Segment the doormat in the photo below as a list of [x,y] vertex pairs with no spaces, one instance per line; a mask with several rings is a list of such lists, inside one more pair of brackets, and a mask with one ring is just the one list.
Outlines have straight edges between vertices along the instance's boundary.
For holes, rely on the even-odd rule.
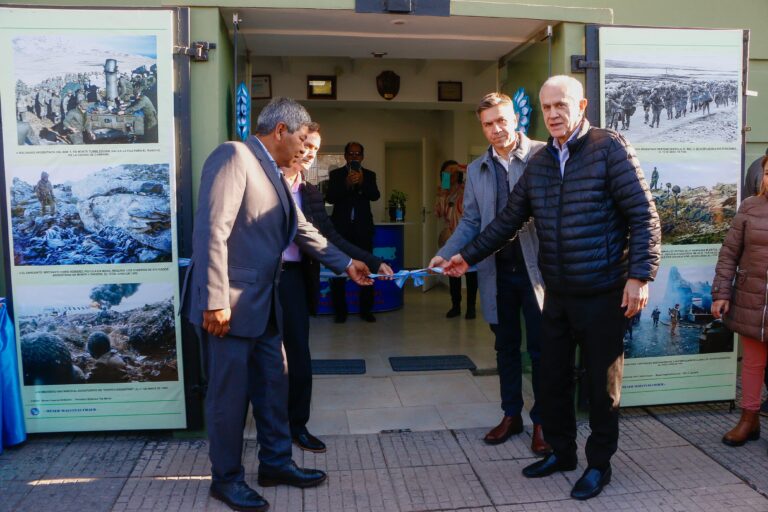
[[312,371],[313,375],[341,375],[366,374],[366,365],[364,359],[312,359]]
[[390,365],[394,371],[422,371],[453,370],[462,369],[475,370],[476,366],[468,356],[462,355],[446,355],[442,356],[423,356],[389,357]]

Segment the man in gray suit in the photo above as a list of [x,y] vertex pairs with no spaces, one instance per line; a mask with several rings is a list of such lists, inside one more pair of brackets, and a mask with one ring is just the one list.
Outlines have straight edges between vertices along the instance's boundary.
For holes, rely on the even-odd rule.
[[[536,401],[539,385],[539,335],[544,291],[542,278],[537,265],[538,240],[533,225],[529,224],[520,232],[520,236],[494,255],[476,264],[483,314],[495,335],[495,345],[500,384],[501,405],[504,415],[500,424],[489,431],[484,439],[487,444],[498,444],[523,431],[522,410],[523,406],[521,348],[522,338],[521,313],[525,320],[526,345],[532,364],[532,385]],[[493,92],[482,98],[476,112],[489,146],[485,154],[469,164],[464,195],[464,211],[455,231],[430,263],[430,267],[439,266],[478,235],[506,205],[509,192],[521,176],[530,155],[545,145],[541,142],[531,140],[517,130],[517,119],[512,101],[507,95]],[[534,453],[541,455],[548,453],[550,448],[543,438],[538,405],[534,403],[529,415],[534,423],[531,448]]]
[[195,326],[201,339],[208,381],[206,412],[212,468],[211,495],[237,510],[265,511],[269,503],[245,483],[241,456],[248,401],[252,403],[258,433],[259,455],[258,483],[262,486],[284,484],[302,487],[316,486],[327,478],[322,471],[299,468],[291,459],[291,439],[288,417],[288,379],[279,321],[282,317],[278,289],[281,272],[281,255],[292,240],[305,252],[340,274],[343,270],[359,284],[371,284],[365,265],[348,257],[326,241],[296,208],[278,166],[287,166],[302,156],[310,117],[302,106],[289,98],[275,98],[259,114],[256,133],[244,143],[227,142],[215,149],[204,164],[193,234],[193,255],[182,300],[185,314]]

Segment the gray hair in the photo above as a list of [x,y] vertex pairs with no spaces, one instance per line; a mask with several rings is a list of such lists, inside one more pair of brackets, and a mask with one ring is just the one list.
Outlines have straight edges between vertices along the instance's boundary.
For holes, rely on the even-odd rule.
[[548,86],[555,86],[564,88],[566,92],[566,95],[577,102],[584,98],[584,92],[582,84],[576,79],[567,75],[556,75],[547,79],[542,86],[541,89]]
[[276,97],[269,102],[261,111],[258,116],[256,131],[256,135],[266,135],[274,131],[279,123],[284,123],[287,127],[289,133],[292,133],[304,126],[308,125],[312,122],[309,114],[303,106],[291,98],[285,97]]

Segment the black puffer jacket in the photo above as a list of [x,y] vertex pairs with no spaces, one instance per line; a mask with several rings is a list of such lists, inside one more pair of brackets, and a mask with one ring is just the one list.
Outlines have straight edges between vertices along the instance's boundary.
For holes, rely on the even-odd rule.
[[539,265],[547,290],[567,294],[590,294],[622,288],[629,277],[651,282],[659,266],[661,233],[659,218],[634,150],[618,132],[593,127],[585,120],[576,138],[568,142],[569,157],[561,180],[558,152],[550,138],[546,147],[531,157],[523,175],[510,194],[506,207],[461,254],[468,263],[475,264],[502,247],[532,215],[540,243]]
[[[371,272],[376,273],[382,263],[381,259],[347,241],[336,230],[325,209],[325,202],[322,194],[316,186],[304,181],[299,187],[302,203],[302,211],[307,219],[326,239],[352,258],[363,261],[369,268]],[[311,314],[316,314],[318,305],[320,263],[305,254],[302,254],[302,267],[307,293],[307,302]]]

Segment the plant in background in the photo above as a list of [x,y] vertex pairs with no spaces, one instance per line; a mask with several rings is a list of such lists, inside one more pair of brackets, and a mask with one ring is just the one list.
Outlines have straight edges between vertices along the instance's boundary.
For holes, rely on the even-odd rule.
[[391,208],[404,208],[407,200],[407,195],[403,192],[396,189],[393,189],[390,195],[388,202],[388,206]]
[[405,204],[407,200],[407,195],[403,192],[396,189],[393,189],[388,200],[388,206],[390,221],[393,222],[400,222],[404,221],[405,211]]

